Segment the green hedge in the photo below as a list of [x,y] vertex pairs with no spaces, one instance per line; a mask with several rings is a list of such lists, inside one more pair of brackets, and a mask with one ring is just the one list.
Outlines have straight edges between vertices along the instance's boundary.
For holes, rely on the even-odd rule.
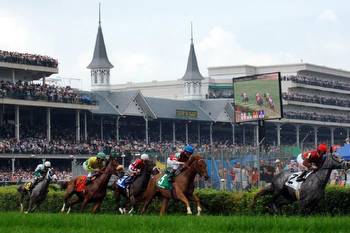
[[[203,214],[219,215],[256,214],[263,214],[267,213],[267,209],[263,207],[269,197],[261,198],[254,209],[251,208],[252,199],[256,191],[250,192],[234,192],[220,191],[209,189],[203,189],[195,191],[199,194],[203,208]],[[350,214],[350,188],[339,187],[335,186],[328,186],[326,189],[326,194],[324,200],[321,201],[317,209],[317,214],[326,214],[337,215]],[[16,186],[0,187],[0,211],[17,211],[19,208],[19,197],[16,190]],[[47,200],[40,206],[39,211],[46,212],[59,212],[63,203],[63,196],[64,192],[55,186],[51,186],[49,191]],[[116,212],[116,204],[114,200],[112,191],[109,191],[101,207],[101,211],[111,213]],[[171,202],[169,208],[169,213],[185,213],[185,208],[180,202]],[[298,209],[298,205],[291,205],[293,206],[288,206],[283,209],[283,214],[296,214]],[[155,201],[151,205],[147,213],[157,214],[159,210],[159,202]],[[80,205],[77,205],[74,211],[78,211]],[[192,208],[193,212],[197,209]]]

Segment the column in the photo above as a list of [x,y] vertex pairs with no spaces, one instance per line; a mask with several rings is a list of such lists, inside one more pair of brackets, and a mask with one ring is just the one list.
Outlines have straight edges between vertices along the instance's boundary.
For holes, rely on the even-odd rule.
[[0,126],[4,125],[3,124],[3,112],[2,108],[4,108],[4,107],[2,104],[0,111]]
[[46,135],[47,133],[46,138],[49,143],[51,140],[51,113],[50,108],[47,108],[46,115],[46,122],[47,126]]
[[174,120],[172,125],[173,133],[173,144],[175,145],[176,144],[176,140],[175,129],[175,122]]
[[231,123],[232,129],[232,143],[234,146],[235,142],[235,124],[233,123]]
[[119,124],[120,116],[117,116],[116,119],[116,143],[119,144],[119,136],[120,138],[119,133]]
[[15,85],[16,80],[15,77],[15,70],[12,70],[12,81]]
[[346,130],[347,139],[349,139],[350,133],[350,129],[348,127]]
[[145,119],[145,141],[147,145],[149,143],[148,130],[148,118],[147,117],[143,118]]
[[213,122],[210,122],[210,128],[209,126],[210,134],[210,144],[212,147],[213,143],[213,135],[212,137],[213,129]]
[[85,110],[84,115],[84,139],[86,142],[88,137],[87,126],[87,114]]
[[317,136],[318,132],[318,127],[316,126],[314,126],[314,140],[315,148],[317,147],[318,141],[318,137],[317,139],[318,134]]
[[201,137],[200,139],[201,136],[201,132],[200,134],[201,128],[200,127],[200,123],[198,120],[197,125],[197,135],[198,145],[202,144],[201,143]]
[[255,143],[255,146],[259,147],[260,143],[259,138],[259,122],[258,125],[257,125],[254,127],[255,131],[254,129],[255,136],[255,141],[256,139]]
[[15,158],[13,158],[11,159],[12,163],[12,175],[14,175],[15,171]]
[[160,119],[159,124],[159,141],[162,142],[162,122]]
[[79,144],[80,140],[80,110],[76,110],[76,142],[78,142]]
[[100,138],[102,141],[104,137],[103,132],[103,116],[101,116],[100,121]]
[[334,134],[335,128],[331,127],[330,129],[331,137],[331,145],[334,145]]
[[296,125],[296,144],[299,149],[300,147],[300,125]]
[[186,144],[188,144],[188,123],[186,120],[185,127],[185,132]]
[[277,146],[279,147],[281,143],[280,130],[281,132],[281,126],[278,122],[278,124],[276,124],[277,138]]
[[243,135],[242,137],[243,143],[244,146],[246,143],[246,132],[245,127],[243,124],[242,126],[243,130],[242,128],[243,134],[242,132]]
[[15,136],[18,143],[20,140],[20,130],[19,115],[19,107],[17,104],[15,107]]

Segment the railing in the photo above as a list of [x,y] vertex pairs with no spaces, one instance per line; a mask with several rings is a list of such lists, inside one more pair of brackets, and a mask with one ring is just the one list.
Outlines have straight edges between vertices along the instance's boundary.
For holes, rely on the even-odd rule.
[[37,101],[45,101],[59,103],[81,104],[92,105],[96,105],[97,103],[94,99],[87,95],[78,96],[78,97],[61,96],[53,95],[55,96],[39,95],[33,95],[29,93],[9,92],[5,94],[1,92],[1,88],[0,91],[0,98],[9,98],[26,100]]

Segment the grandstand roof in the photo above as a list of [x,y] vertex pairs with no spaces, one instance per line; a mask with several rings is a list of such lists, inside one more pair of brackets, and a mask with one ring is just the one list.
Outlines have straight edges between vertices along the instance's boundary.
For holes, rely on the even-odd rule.
[[93,58],[91,62],[87,67],[87,68],[92,69],[97,69],[101,68],[102,69],[104,68],[109,69],[113,68],[113,66],[110,62],[108,58],[104,41],[101,25],[100,16],[100,10],[99,13],[99,24],[98,29],[95,46],[93,57]]
[[234,114],[234,110],[232,105],[231,104],[232,101],[228,99],[208,99],[199,102],[199,107],[203,109],[210,117],[214,122],[233,122],[234,118],[233,119]]
[[[178,100],[148,97],[144,97],[140,91],[122,91],[116,92],[104,91],[94,92],[94,97],[99,104],[99,108],[91,111],[96,114],[118,115],[141,116],[154,119],[159,118],[167,119],[190,120],[213,122],[233,122],[233,117],[234,111],[231,104],[231,100],[225,99],[195,100]],[[183,117],[178,115],[178,111],[185,112]],[[192,113],[196,116],[188,116],[187,113]]]
[[[208,121],[212,121],[212,120],[207,113],[192,101],[179,100],[165,99],[160,98],[146,97],[146,99],[149,104],[151,108],[155,113],[157,117],[157,118],[176,119],[187,119],[191,120]],[[193,111],[197,112],[197,117],[195,118],[188,118],[184,117],[182,118],[176,115],[176,110]]]

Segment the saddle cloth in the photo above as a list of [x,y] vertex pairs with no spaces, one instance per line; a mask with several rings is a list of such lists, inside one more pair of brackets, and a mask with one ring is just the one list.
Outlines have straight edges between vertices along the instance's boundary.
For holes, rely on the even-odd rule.
[[[297,177],[303,172],[296,172],[292,174],[289,178],[285,184],[287,186],[293,189],[297,192],[299,192],[301,186],[304,181],[297,181]],[[310,172],[308,172],[304,178],[306,179],[312,172],[311,170]]]
[[79,176],[77,180],[75,185],[77,193],[78,192],[83,192],[85,190],[86,186],[86,184],[87,176]]
[[24,189],[28,191],[30,191],[32,187],[33,184],[30,180],[28,183],[27,181],[24,185]]
[[116,180],[116,184],[120,187],[124,189],[131,183],[132,183],[132,177],[125,175],[124,176]]
[[172,189],[172,185],[169,181],[169,177],[167,176],[170,176],[166,173],[157,181],[157,185],[159,188],[171,190]]

